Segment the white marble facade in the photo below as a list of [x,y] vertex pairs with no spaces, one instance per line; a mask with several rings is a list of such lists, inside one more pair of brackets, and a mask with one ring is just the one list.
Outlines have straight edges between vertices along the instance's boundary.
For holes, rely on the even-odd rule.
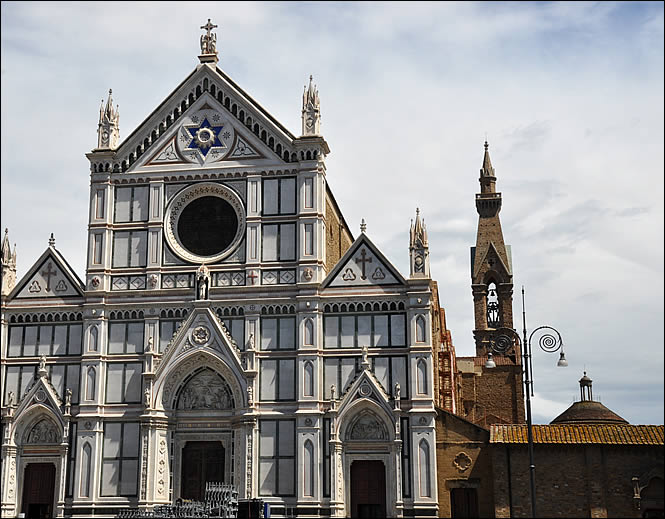
[[[120,507],[150,508],[183,497],[183,454],[189,442],[214,442],[224,450],[217,475],[238,488],[242,499],[258,497],[272,504],[273,517],[288,514],[351,516],[353,462],[380,461],[385,471],[385,513],[390,516],[437,514],[431,323],[432,316],[429,271],[404,278],[371,241],[364,229],[354,241],[327,188],[325,158],[329,150],[318,125],[319,97],[311,84],[303,99],[303,128],[316,128],[296,138],[236,86],[204,52],[202,62],[172,94],[123,142],[99,138],[100,147],[87,154],[91,164],[88,257],[84,281],[75,276],[53,242],[2,302],[2,517],[16,517],[23,509],[26,468],[33,463],[54,464],[56,473],[51,509],[53,516],[113,516]],[[328,265],[327,233],[346,233],[352,245],[334,266]],[[100,114],[100,133],[117,131],[117,112],[110,100]]]

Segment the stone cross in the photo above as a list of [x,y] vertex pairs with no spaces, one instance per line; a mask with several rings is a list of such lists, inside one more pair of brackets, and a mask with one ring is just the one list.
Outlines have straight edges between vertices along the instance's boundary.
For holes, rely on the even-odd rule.
[[362,249],[361,250],[361,257],[359,258],[355,258],[355,263],[361,265],[362,273],[361,279],[367,279],[366,274],[366,263],[372,263],[372,258],[370,257],[366,257],[366,249],[364,248]]
[[48,268],[40,273],[45,277],[46,277],[47,282],[46,291],[50,291],[50,289],[51,277],[56,275],[57,271],[53,269],[53,266],[51,262],[48,263]]
[[215,47],[216,37],[214,34],[211,34],[211,30],[218,27],[218,26],[211,23],[209,18],[207,24],[200,28],[206,30],[206,34],[201,36],[201,50],[202,54],[214,54],[216,51]]

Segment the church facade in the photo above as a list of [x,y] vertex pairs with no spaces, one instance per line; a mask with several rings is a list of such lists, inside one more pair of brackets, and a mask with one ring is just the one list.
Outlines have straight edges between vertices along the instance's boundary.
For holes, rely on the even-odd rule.
[[[355,239],[326,183],[328,146],[320,131],[320,97],[311,77],[303,95],[301,136],[293,135],[218,67],[214,26],[206,24],[197,68],[124,140],[119,139],[119,111],[110,93],[100,109],[97,147],[90,152],[90,192],[86,275],[80,280],[51,240],[45,251],[21,280],[16,280],[16,258],[6,233],[2,248],[2,516],[111,517],[129,506],[147,510],[182,499],[202,500],[206,481],[234,484],[241,500],[259,498],[271,504],[273,515],[344,516],[434,516],[438,514],[435,423],[437,406],[453,411],[462,404],[455,395],[455,357],[430,273],[427,232],[418,213],[409,236],[410,272],[404,277],[371,240],[363,223]],[[509,269],[505,250],[491,250],[498,263]]]

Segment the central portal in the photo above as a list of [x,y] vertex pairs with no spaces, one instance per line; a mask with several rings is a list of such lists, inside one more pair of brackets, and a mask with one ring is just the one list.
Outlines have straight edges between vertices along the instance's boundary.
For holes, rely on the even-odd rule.
[[204,500],[206,482],[224,482],[225,450],[220,442],[210,441],[188,441],[182,452],[181,491],[181,498],[199,501]]
[[23,492],[22,511],[25,515],[26,519],[39,519],[53,517],[53,508],[56,469],[54,463],[32,463],[27,465],[25,471]]
[[383,461],[373,460],[358,460],[351,463],[351,516],[355,518],[377,518],[386,517],[386,491],[385,468]]

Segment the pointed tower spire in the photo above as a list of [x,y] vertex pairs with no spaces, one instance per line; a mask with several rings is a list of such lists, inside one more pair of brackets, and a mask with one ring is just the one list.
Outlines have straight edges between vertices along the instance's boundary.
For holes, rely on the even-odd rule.
[[199,59],[201,63],[211,63],[215,66],[218,62],[218,58],[216,46],[216,34],[211,32],[211,31],[219,26],[212,24],[209,18],[206,25],[199,27],[207,32],[201,36],[200,39],[201,53]]
[[320,100],[318,90],[313,82],[313,76],[310,74],[309,83],[309,87],[305,86],[303,94],[302,119],[302,136],[316,136],[320,135],[320,123],[321,119],[320,110]]
[[1,260],[2,282],[0,295],[4,296],[8,295],[13,289],[16,283],[16,246],[14,246],[14,252],[12,253],[8,234],[8,230],[6,227],[1,249]]
[[112,90],[110,88],[105,108],[103,105],[103,99],[100,109],[100,114],[98,126],[98,144],[97,149],[108,149],[113,150],[117,148],[119,143],[119,107],[113,108]]
[[411,221],[410,236],[410,278],[424,277],[426,278],[430,277],[429,251],[427,233],[424,219],[421,220],[419,208],[416,208],[416,219]]
[[[483,355],[486,351],[490,334],[494,329],[502,327],[513,328],[512,299],[513,288],[510,249],[504,242],[499,215],[502,204],[501,192],[496,192],[496,183],[495,170],[491,162],[488,144],[485,140],[483,160],[479,179],[481,190],[476,196],[476,208],[479,215],[476,246],[471,248],[471,273],[475,312],[475,334],[477,355]],[[516,354],[512,349],[507,354]]]

